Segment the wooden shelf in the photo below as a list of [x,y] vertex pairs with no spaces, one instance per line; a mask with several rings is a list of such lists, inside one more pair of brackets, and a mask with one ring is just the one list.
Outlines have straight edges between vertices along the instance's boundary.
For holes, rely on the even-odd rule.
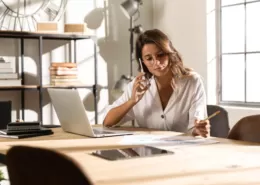
[[85,88],[92,89],[93,87],[94,86],[80,85],[57,85],[59,86],[51,85],[43,85],[42,88]]
[[22,86],[0,86],[0,91],[5,90],[37,90],[39,86],[35,85],[24,85]]
[[[40,86],[38,85],[25,85],[21,86],[0,86],[0,91],[17,90],[39,90],[40,88]],[[73,88],[82,88],[93,89],[93,86],[83,85],[61,85],[57,86],[51,85],[43,85],[42,88],[64,88],[68,89]]]
[[12,31],[5,31],[1,30],[0,33],[0,37],[3,38],[26,38],[37,39],[41,37],[43,38],[41,39],[46,39],[53,40],[51,39],[60,40],[73,40],[88,39],[95,38],[95,36],[91,35],[78,34],[64,33],[54,33],[36,32],[30,32]]

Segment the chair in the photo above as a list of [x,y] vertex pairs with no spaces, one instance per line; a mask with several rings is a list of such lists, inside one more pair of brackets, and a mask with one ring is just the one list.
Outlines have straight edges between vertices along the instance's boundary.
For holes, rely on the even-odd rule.
[[215,105],[207,105],[207,111],[208,115],[210,115],[216,112],[216,111],[220,111],[220,114],[210,119],[210,127],[211,125],[210,131],[210,135],[214,137],[227,138],[228,134],[230,130],[229,124],[228,113],[225,109],[219,106]]
[[239,120],[234,126],[231,130],[228,136],[228,139],[240,140],[244,141],[253,142],[260,142],[260,115],[250,115],[252,116],[247,116]]
[[92,184],[88,178],[84,174],[75,162],[68,157],[60,153],[51,150],[31,147],[23,146],[14,146],[7,152],[6,157],[6,163],[8,171],[10,181],[12,185],[88,185]]

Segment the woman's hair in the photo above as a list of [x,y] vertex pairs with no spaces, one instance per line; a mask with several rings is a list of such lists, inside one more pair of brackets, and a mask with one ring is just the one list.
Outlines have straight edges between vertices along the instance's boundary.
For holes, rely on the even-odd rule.
[[[172,71],[174,79],[173,80],[173,85],[175,86],[175,79],[183,76],[190,75],[191,70],[190,68],[186,68],[183,64],[183,62],[179,52],[173,47],[172,43],[169,39],[166,34],[165,34],[161,31],[157,29],[151,29],[153,30],[148,30],[143,33],[139,35],[136,41],[136,45],[135,49],[136,59],[138,63],[139,68],[138,68],[140,72],[141,67],[139,61],[140,58],[143,62],[142,55],[142,50],[145,44],[154,44],[164,53],[168,55],[169,61],[169,66],[171,71]],[[145,65],[143,65],[144,72],[145,72],[149,79],[152,75],[149,71]]]

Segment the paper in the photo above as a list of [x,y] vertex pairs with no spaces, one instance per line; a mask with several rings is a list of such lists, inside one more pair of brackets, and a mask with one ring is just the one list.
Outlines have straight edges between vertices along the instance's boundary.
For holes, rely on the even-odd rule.
[[167,136],[157,135],[146,134],[141,134],[139,135],[134,135],[124,136],[124,137],[120,142],[120,144],[141,144],[156,143],[161,142],[160,139]]
[[131,145],[165,145],[169,146],[184,145],[194,145],[211,144],[218,143],[218,141],[207,138],[198,138],[190,136],[174,136],[168,137],[164,135],[154,135],[148,134],[146,135],[138,135],[124,136],[124,137],[120,142],[120,144]]

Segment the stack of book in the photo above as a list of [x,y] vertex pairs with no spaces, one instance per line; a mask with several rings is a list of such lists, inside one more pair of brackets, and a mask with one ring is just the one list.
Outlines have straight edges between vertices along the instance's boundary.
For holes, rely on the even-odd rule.
[[14,72],[14,70],[12,68],[11,62],[7,62],[2,58],[0,58],[0,86],[20,86],[21,84],[21,79],[18,78],[18,74]]
[[75,63],[51,63],[50,72],[50,84],[56,86],[76,85],[79,85],[80,83],[78,79],[78,73],[77,64]]

